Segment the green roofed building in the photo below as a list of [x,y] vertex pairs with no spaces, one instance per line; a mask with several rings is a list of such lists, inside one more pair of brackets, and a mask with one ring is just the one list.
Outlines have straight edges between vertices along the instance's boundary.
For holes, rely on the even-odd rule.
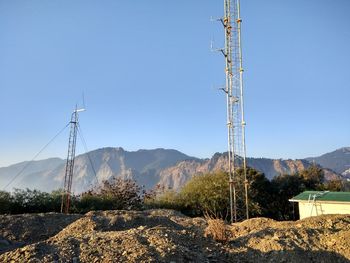
[[306,191],[296,196],[289,200],[291,202],[297,202],[299,207],[300,220],[301,219],[312,216],[327,214],[350,214],[350,192],[341,192],[319,191]]

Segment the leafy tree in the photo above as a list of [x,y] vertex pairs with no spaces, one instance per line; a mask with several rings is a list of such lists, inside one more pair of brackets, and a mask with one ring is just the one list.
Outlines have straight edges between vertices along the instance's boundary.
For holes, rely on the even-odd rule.
[[[196,215],[207,214],[214,217],[226,219],[229,214],[230,208],[229,174],[225,172],[217,172],[209,174],[194,176],[183,188],[179,194],[183,206]],[[249,168],[247,170],[249,209],[250,216],[265,216],[269,215],[268,206],[271,201],[271,184],[267,179],[264,174],[260,173],[253,169]],[[245,195],[243,171],[242,169],[237,169],[234,182],[236,185],[237,208],[245,207]],[[245,218],[246,214],[244,209],[237,209],[237,218]]]
[[181,200],[180,199],[179,194],[175,191],[171,189],[167,189],[167,190],[163,189],[162,191],[152,191],[151,193],[147,193],[144,198],[144,202],[145,208],[158,208],[169,209],[180,210],[184,210],[184,208]]
[[115,201],[114,205],[115,209],[137,209],[141,208],[142,200],[144,193],[143,189],[133,180],[127,179],[123,179],[115,177],[110,180],[103,182],[101,187],[99,190],[97,195],[102,197],[106,199],[111,199]]
[[59,212],[61,211],[61,207],[62,197],[63,189],[57,189],[59,190],[55,190],[50,193],[50,201],[49,208],[50,206],[50,211],[55,212]]
[[143,197],[145,193],[141,187],[133,180],[128,179],[126,180],[119,178],[114,177],[110,180],[103,181],[100,187],[96,189],[88,191],[80,195],[78,199],[74,203],[76,204],[73,209],[80,213],[84,213],[91,210],[123,209],[127,210],[136,209],[141,209],[143,202]]
[[305,186],[303,178],[298,175],[300,174],[291,175],[283,174],[285,175],[280,175],[276,177],[272,181],[272,198],[273,200],[269,209],[271,213],[271,217],[278,220],[291,220],[297,217],[294,207],[289,200],[291,198],[305,190]]
[[181,190],[179,194],[179,197],[183,206],[186,210],[191,211],[193,215],[198,215],[207,214],[211,216],[224,218],[228,215],[229,209],[229,178],[227,173],[223,172],[218,172],[214,173],[209,173],[207,174],[194,176],[191,180],[189,180]]
[[75,203],[74,210],[79,213],[85,213],[92,210],[105,210],[114,209],[115,202],[114,202],[113,198],[103,197],[104,196],[95,195],[91,192],[87,192],[87,193],[82,194],[77,202]]
[[342,182],[343,184],[343,189],[341,190],[346,191],[350,191],[350,179],[346,179],[348,180]]
[[303,180],[304,185],[306,190],[321,190],[323,189],[324,177],[324,172],[322,168],[318,166],[314,165],[313,165],[308,168],[298,173],[297,175],[299,175]]
[[27,189],[26,192],[26,196],[27,198],[25,206],[28,212],[36,213],[41,212],[47,212],[51,211],[50,205],[51,201],[50,198],[50,194],[36,190],[31,190]]
[[18,189],[14,189],[14,191],[11,195],[12,206],[11,207],[11,213],[16,214],[23,213],[27,213],[26,208],[26,204],[27,200],[26,193],[24,190]]
[[12,201],[11,212],[14,213],[28,213],[47,212],[52,211],[51,204],[50,194],[36,190],[31,190],[27,188],[26,190],[19,189],[15,189],[11,197]]
[[[249,211],[250,217],[254,217],[261,216],[268,217],[272,216],[270,209],[271,204],[273,200],[272,197],[272,186],[271,182],[267,179],[263,173],[261,173],[254,169],[248,167],[247,171],[248,189],[249,207]],[[244,187],[243,180],[243,176],[240,176],[242,183],[240,183],[241,187]],[[239,170],[239,174],[242,174],[243,170]]]
[[344,191],[345,187],[345,182],[343,182],[343,181],[339,179],[334,179],[336,180],[331,180],[327,182],[324,183],[324,190],[333,191]]
[[11,205],[11,196],[9,192],[4,191],[0,191],[0,214],[3,214],[10,213]]

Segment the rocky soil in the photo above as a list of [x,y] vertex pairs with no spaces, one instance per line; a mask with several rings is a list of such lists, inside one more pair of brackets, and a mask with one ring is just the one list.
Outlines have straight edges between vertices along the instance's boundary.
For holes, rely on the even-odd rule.
[[264,218],[255,218],[231,225],[215,220],[206,220],[202,218],[190,218],[171,210],[148,210],[146,211],[93,211],[83,215],[39,214],[12,216],[0,216],[0,262],[174,262],[331,262],[350,262],[350,216],[338,215],[332,215],[310,218],[294,222],[277,222],[273,220]]
[[247,220],[243,222],[235,224],[229,227],[231,235],[229,246],[225,246],[226,251],[236,259],[242,262],[350,262],[350,215],[328,215],[308,218],[294,222],[279,222],[265,218],[258,218]]
[[11,250],[29,244],[45,240],[53,236],[59,232],[64,228],[84,215],[66,215],[54,213],[41,213],[39,214],[9,215],[0,215],[0,254],[6,251]]

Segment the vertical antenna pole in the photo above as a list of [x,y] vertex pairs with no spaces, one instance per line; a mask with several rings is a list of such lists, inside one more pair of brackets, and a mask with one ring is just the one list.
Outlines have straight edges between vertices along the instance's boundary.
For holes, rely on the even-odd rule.
[[236,0],[237,15],[237,19],[236,21],[237,25],[238,41],[239,63],[239,70],[240,78],[239,76],[240,84],[239,82],[240,90],[240,99],[241,113],[242,143],[243,153],[242,151],[244,180],[245,197],[246,215],[246,219],[250,218],[249,217],[249,210],[248,203],[249,205],[248,192],[247,167],[246,162],[246,153],[245,132],[245,128],[246,124],[244,116],[244,110],[243,77],[243,71],[244,73],[243,64],[242,54],[241,35],[241,26],[242,20],[240,14],[240,0]]
[[231,0],[224,0],[224,16],[222,20],[222,23],[224,27],[225,37],[225,46],[224,50],[225,62],[226,84],[227,108],[227,118],[228,140],[228,162],[229,178],[230,200],[230,205],[231,223],[237,221],[237,209],[236,186],[234,181],[235,173],[235,162],[234,139],[234,130],[233,107],[234,99],[232,87],[233,87],[232,54],[232,37],[231,33],[232,29],[231,20]]

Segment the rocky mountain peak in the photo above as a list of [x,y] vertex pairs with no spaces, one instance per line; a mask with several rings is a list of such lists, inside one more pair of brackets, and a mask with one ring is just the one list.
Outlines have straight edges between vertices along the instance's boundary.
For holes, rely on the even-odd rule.
[[[79,193],[87,190],[97,183],[111,178],[115,176],[126,179],[134,179],[140,185],[144,185],[147,190],[159,184],[169,188],[180,189],[193,175],[222,170],[227,172],[228,166],[227,153],[215,153],[212,158],[202,159],[195,158],[182,153],[176,150],[159,148],[149,150],[143,149],[135,151],[127,151],[120,147],[104,147],[76,157],[73,181],[73,192]],[[307,168],[312,164],[313,160],[322,166],[328,168],[343,162],[340,171],[344,174],[350,173],[349,167],[345,165],[350,162],[350,154],[339,153],[339,150],[310,160],[292,160],[257,158],[247,158],[247,165],[264,173],[269,180],[279,174],[292,174]],[[47,191],[55,190],[61,188],[63,184],[65,169],[65,161],[57,158],[46,159],[48,160],[34,161],[21,175],[11,187],[37,189]],[[18,172],[26,163],[22,163],[8,167],[0,168],[0,185],[6,185]],[[339,178],[339,175],[335,173],[331,170],[327,170],[326,178]]]

